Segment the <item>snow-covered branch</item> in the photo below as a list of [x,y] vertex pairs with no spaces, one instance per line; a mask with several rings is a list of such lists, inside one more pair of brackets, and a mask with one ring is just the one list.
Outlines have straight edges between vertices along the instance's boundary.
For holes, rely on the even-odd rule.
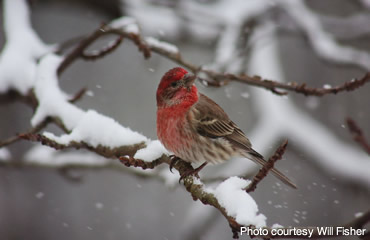
[[[266,217],[262,214],[258,213],[258,205],[248,193],[254,191],[257,185],[267,174],[274,165],[275,162],[281,158],[284,152],[287,142],[285,142],[282,146],[278,148],[266,165],[256,176],[252,181],[247,180],[237,177],[230,177],[213,189],[208,187],[199,179],[193,176],[187,176],[183,178],[183,182],[186,189],[191,195],[194,200],[200,200],[203,204],[213,206],[221,212],[227,220],[233,233],[234,238],[238,238],[242,226],[262,227],[266,227]],[[152,160],[146,159],[148,154],[146,151],[150,151],[150,156],[152,157],[152,153],[157,147],[152,142],[152,146],[148,146],[146,150],[142,148],[144,146],[130,146],[130,149],[120,149],[120,152],[113,153],[100,145],[95,147],[87,145],[83,142],[72,141],[67,144],[60,143],[46,136],[38,134],[30,134],[20,136],[26,140],[36,141],[53,148],[57,150],[68,148],[85,148],[107,158],[118,158],[122,163],[128,167],[142,168],[144,170],[153,169],[164,163],[172,166],[171,160],[168,156],[163,154]],[[193,167],[188,163],[179,159],[173,166],[179,173],[181,177],[187,172],[192,171]],[[108,165],[112,167],[104,158],[98,162],[91,162],[92,166]],[[77,163],[76,167],[81,168],[85,163]],[[91,167],[89,163],[85,167]],[[145,160],[138,158],[143,157]]]

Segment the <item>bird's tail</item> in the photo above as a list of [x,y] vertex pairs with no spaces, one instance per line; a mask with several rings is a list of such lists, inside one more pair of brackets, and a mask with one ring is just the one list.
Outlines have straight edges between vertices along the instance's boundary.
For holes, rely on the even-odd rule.
[[[249,159],[262,166],[264,166],[267,162],[263,157],[263,156],[254,150],[252,149],[250,149],[245,157],[246,157]],[[286,176],[278,170],[276,168],[272,168],[270,171],[274,174],[273,175],[283,182],[285,184],[295,189],[298,187]]]

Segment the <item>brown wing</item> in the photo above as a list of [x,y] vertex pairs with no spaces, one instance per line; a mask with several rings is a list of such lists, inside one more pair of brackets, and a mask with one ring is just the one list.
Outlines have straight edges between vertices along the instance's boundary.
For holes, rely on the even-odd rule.
[[235,123],[231,121],[227,115],[219,105],[205,95],[200,94],[199,99],[193,110],[196,129],[199,134],[212,138],[220,138],[222,137],[230,141],[235,147],[244,149],[250,151],[251,147],[251,143],[242,131],[238,127]]
[[[201,93],[199,99],[196,105],[192,108],[192,112],[194,117],[193,121],[194,121],[198,133],[204,136],[212,138],[223,138],[227,140],[236,148],[244,149],[251,160],[254,161],[262,166],[264,166],[266,162],[263,157],[259,153],[252,149],[251,144],[249,140],[236,124],[232,122],[222,108],[209,98],[202,94]],[[270,171],[277,177],[286,184],[294,188],[297,188],[295,184],[287,177],[276,169],[274,168]]]

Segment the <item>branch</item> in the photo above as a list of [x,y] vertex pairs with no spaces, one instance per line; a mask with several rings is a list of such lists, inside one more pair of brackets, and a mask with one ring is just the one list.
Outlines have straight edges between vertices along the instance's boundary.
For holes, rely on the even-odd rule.
[[33,109],[35,109],[38,104],[38,103],[37,99],[32,90],[28,91],[29,92],[25,95],[22,94],[18,91],[13,90],[9,90],[8,92],[0,94],[0,104],[6,104],[10,102],[17,101],[23,102],[24,103],[29,106]]
[[[8,138],[4,140],[0,141],[0,148],[14,143],[21,139],[23,139],[19,136],[33,134],[37,133],[43,129],[48,126],[48,124],[53,122],[57,125],[61,127],[61,129],[65,130],[65,128],[61,125],[63,125],[60,121],[54,118],[50,117],[48,117],[40,123],[35,126],[24,132]],[[7,95],[12,99],[18,99],[29,104],[33,109],[35,109],[38,103],[38,102],[35,96],[32,91],[26,96],[21,95],[16,92],[10,91]],[[81,99],[86,92],[88,88],[81,88],[69,101],[69,102],[74,103]],[[0,102],[1,104],[1,99]]]
[[128,167],[132,166],[135,167],[139,167],[143,169],[144,170],[149,169],[153,169],[161,164],[165,162],[167,162],[168,158],[166,155],[162,155],[161,157],[157,159],[150,162],[142,161],[144,160],[136,159],[135,158],[128,156],[130,157],[120,156],[119,158],[120,162],[124,164],[124,165]]
[[301,84],[293,82],[289,83],[285,83],[264,79],[258,76],[238,75],[227,73],[222,73],[214,71],[204,69],[200,66],[193,65],[182,58],[180,54],[173,56],[173,54],[165,49],[150,47],[151,50],[189,69],[195,73],[200,73],[202,72],[208,75],[212,80],[204,78],[199,79],[205,81],[210,85],[215,86],[222,86],[226,84],[231,81],[234,81],[243,83],[258,87],[264,88],[278,95],[285,95],[288,93],[279,91],[280,90],[285,90],[294,92],[302,94],[306,96],[323,96],[329,94],[335,94],[346,91],[352,91],[364,85],[370,81],[370,73],[366,73],[361,79],[353,79],[338,86],[329,88],[317,88],[307,87],[305,83]]
[[114,51],[122,42],[124,38],[123,36],[119,36],[116,40],[107,46],[98,51],[95,51],[91,53],[86,53],[82,52],[81,57],[85,60],[89,61],[94,60],[92,61],[99,59],[97,58],[102,58],[108,54]]
[[76,59],[81,58],[85,59],[88,58],[84,53],[86,49],[102,36],[111,35],[118,35],[120,36],[112,46],[106,48],[99,52],[97,58],[100,55],[104,56],[111,52],[119,46],[122,42],[123,38],[128,38],[137,45],[140,51],[142,51],[145,58],[150,58],[150,51],[147,46],[138,34],[133,33],[124,31],[125,30],[112,28],[108,25],[104,24],[101,27],[85,38],[79,42],[79,44],[66,56],[64,60],[61,64],[58,69],[58,74],[61,74],[69,65],[73,63]]
[[346,121],[349,129],[352,135],[354,140],[370,155],[370,144],[366,139],[361,129],[356,123],[353,119],[349,118],[348,117]]
[[288,83],[284,83],[266,79],[262,79],[260,76],[237,75],[229,73],[219,72],[205,69],[200,66],[191,63],[184,59],[180,52],[176,52],[158,44],[148,44],[139,33],[128,32],[123,29],[116,28],[112,28],[108,25],[104,25],[83,40],[69,53],[61,64],[58,70],[59,74],[63,72],[72,62],[79,58],[86,58],[86,54],[83,53],[89,46],[102,36],[115,34],[121,37],[112,45],[112,50],[109,46],[106,49],[96,53],[96,57],[104,56],[114,50],[121,43],[121,39],[126,38],[135,43],[140,51],[142,51],[145,58],[149,58],[152,51],[187,68],[195,74],[204,73],[207,77],[205,78],[201,77],[200,79],[202,83],[213,86],[222,86],[231,81],[234,81],[258,87],[264,88],[278,95],[285,95],[288,93],[280,91],[283,90],[290,91],[302,94],[306,96],[323,96],[329,94],[335,94],[346,91],[352,91],[370,82],[370,73],[366,73],[361,79],[353,79],[338,86],[327,88],[316,88],[308,87],[305,83],[299,84],[294,82]]
[[142,143],[112,148],[100,145],[94,147],[82,141],[82,142],[71,141],[69,144],[61,144],[55,141],[40,134],[31,134],[33,133],[27,134],[28,133],[19,135],[20,138],[31,141],[39,142],[44,145],[51,147],[57,150],[59,150],[71,148],[80,149],[82,148],[87,149],[107,158],[117,158],[121,156],[127,156],[133,157],[138,150],[145,147],[145,143]]
[[276,151],[275,151],[274,155],[270,157],[270,158],[265,165],[261,168],[257,174],[253,179],[253,181],[249,184],[245,190],[247,193],[252,192],[256,189],[257,185],[261,180],[265,178],[271,169],[273,169],[275,162],[281,159],[284,153],[288,143],[288,140],[285,140],[283,144],[282,143]]
[[84,96],[88,89],[85,87],[81,89],[69,100],[70,103],[74,103],[81,99]]
[[[168,156],[164,155],[150,162],[145,161],[141,159],[135,159],[133,156],[137,151],[145,146],[145,144],[138,144],[130,146],[126,146],[114,149],[107,148],[100,145],[95,148],[84,143],[72,142],[67,145],[58,143],[49,138],[46,137],[39,134],[29,134],[19,136],[24,139],[41,142],[44,145],[46,145],[58,150],[69,148],[85,148],[102,156],[110,158],[117,158],[126,166],[138,167],[144,169],[153,169],[162,164],[165,163],[170,166],[171,160]],[[228,222],[233,233],[233,238],[238,238],[242,227],[247,227],[238,223],[234,217],[229,215],[227,211],[212,192],[205,190],[203,183],[198,179],[193,176],[188,176],[184,178],[183,183],[186,189],[192,196],[193,200],[200,200],[203,204],[212,206],[219,210]],[[257,175],[251,184],[247,187],[247,191],[257,185],[259,181],[265,177],[276,161],[280,159],[284,152],[288,142],[286,140],[276,151],[274,155],[269,159],[268,163]],[[370,212],[369,212],[349,223],[341,226],[348,228],[350,227],[358,229],[364,226],[368,222],[370,222]],[[173,167],[181,174],[185,172],[193,170],[192,166],[186,162],[180,159]],[[271,228],[263,228],[268,230],[269,234],[267,237],[273,238],[297,238],[293,235],[275,236],[271,236]],[[325,237],[318,234],[316,227],[298,227],[303,228],[314,229],[314,237]],[[266,237],[256,235],[253,237]],[[299,236],[303,238],[309,238],[303,236]],[[291,228],[283,228],[286,229],[293,229]],[[249,226],[252,228],[255,226]]]
[[51,121],[51,118],[46,118],[46,119],[36,126],[31,128],[25,132],[21,134],[19,134],[15,136],[13,136],[5,140],[1,141],[0,142],[0,148],[11,144],[15,142],[16,142],[22,138],[19,136],[24,135],[33,134],[38,132],[42,129],[46,127]]

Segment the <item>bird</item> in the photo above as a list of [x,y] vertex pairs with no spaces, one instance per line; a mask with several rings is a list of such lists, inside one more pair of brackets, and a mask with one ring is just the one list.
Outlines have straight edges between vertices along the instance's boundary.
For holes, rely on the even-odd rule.
[[[180,67],[176,67],[171,69],[163,75],[156,91],[157,115],[156,129],[158,138],[165,148],[175,154],[173,160],[181,159],[189,163],[203,163],[192,172],[185,175],[197,175],[200,170],[209,163],[214,164],[222,163],[234,157],[244,157],[262,166],[267,163],[263,156],[253,149],[251,143],[242,130],[232,121],[221,107],[215,102],[204,94],[200,93],[194,83],[197,76]],[[271,168],[271,172],[284,183],[293,188],[297,186],[285,175],[275,168]],[[171,162],[170,168],[171,170],[173,162]]]

